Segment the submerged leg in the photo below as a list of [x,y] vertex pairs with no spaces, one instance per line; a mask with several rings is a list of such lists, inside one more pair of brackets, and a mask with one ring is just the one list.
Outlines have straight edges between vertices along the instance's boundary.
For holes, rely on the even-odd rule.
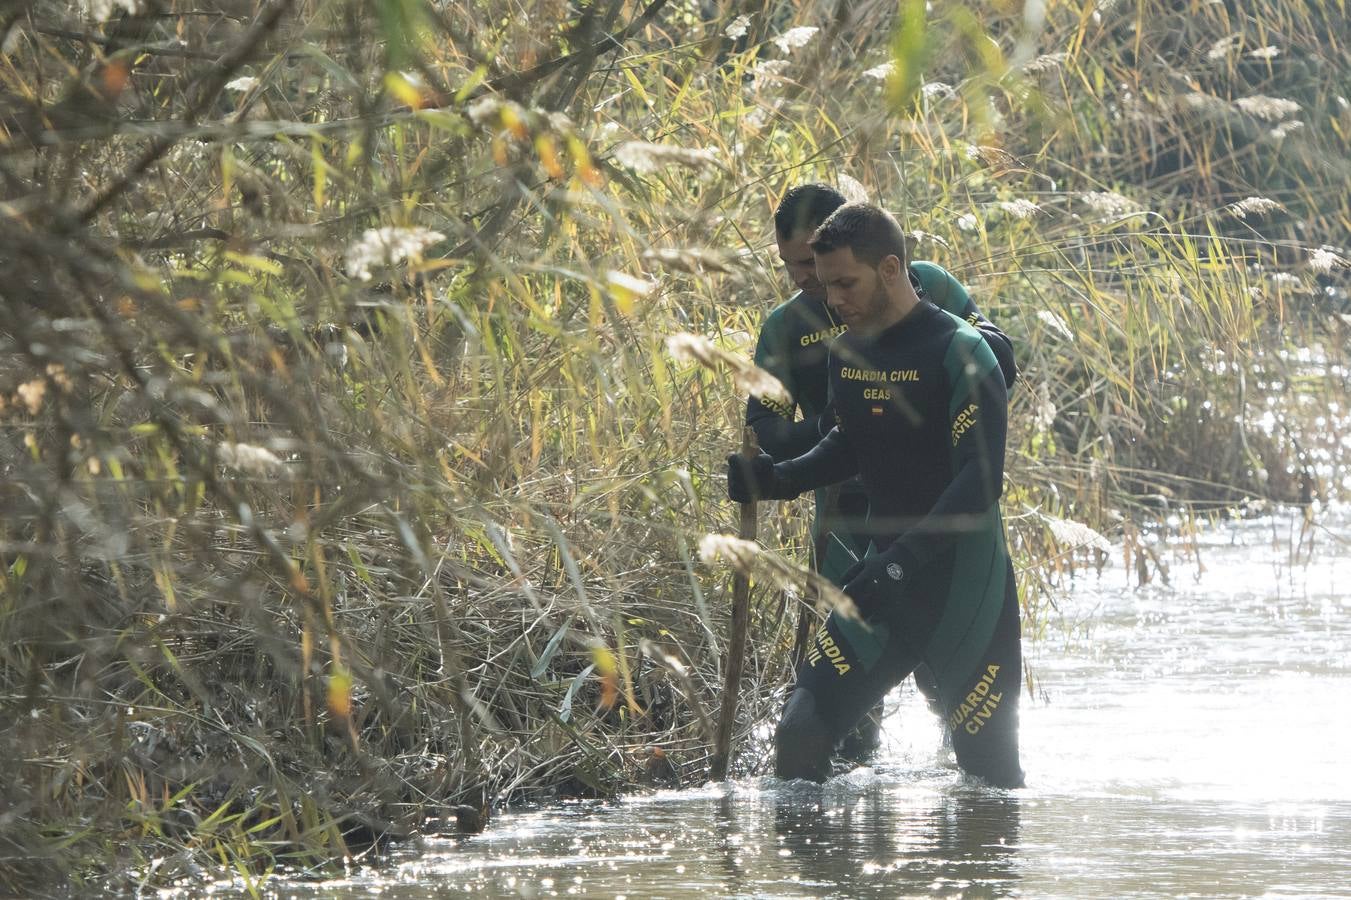
[[835,743],[834,733],[818,712],[815,698],[809,690],[799,687],[793,691],[775,734],[775,775],[785,779],[802,778],[822,783],[830,774],[830,759]]
[[917,657],[881,622],[866,624],[843,620],[833,612],[815,635],[797,672],[797,685],[788,702],[776,734],[776,774],[781,777],[823,781],[831,774],[830,757],[836,746],[895,685],[910,672]]
[[881,744],[881,723],[884,713],[884,703],[879,700],[863,717],[843,741],[838,752],[844,759],[857,763],[866,763],[875,755]]

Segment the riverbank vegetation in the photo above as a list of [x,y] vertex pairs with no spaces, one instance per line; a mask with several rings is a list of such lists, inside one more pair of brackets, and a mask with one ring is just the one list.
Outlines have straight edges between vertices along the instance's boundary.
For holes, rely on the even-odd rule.
[[[90,1],[81,5],[29,0],[0,11],[0,430],[0,709],[0,884],[10,891],[117,876],[152,884],[225,873],[255,884],[277,864],[322,865],[390,838],[453,825],[456,808],[699,782],[707,766],[726,646],[728,570],[700,546],[735,522],[721,482],[722,456],[738,444],[744,397],[728,370],[670,350],[671,336],[748,356],[761,318],[787,294],[773,251],[770,212],[787,186],[821,178],[892,209],[916,238],[915,255],[949,267],[1015,341],[1023,377],[1013,393],[1005,509],[1033,639],[1060,577],[1126,549],[1132,579],[1156,577],[1169,549],[1146,532],[1264,503],[1326,504],[1343,493],[1348,379],[1351,75],[1343,2],[1158,0],[807,5],[654,1],[486,3],[409,0]],[[778,505],[764,514],[736,770],[763,770],[763,731],[781,704],[800,602],[807,541],[798,506]]]

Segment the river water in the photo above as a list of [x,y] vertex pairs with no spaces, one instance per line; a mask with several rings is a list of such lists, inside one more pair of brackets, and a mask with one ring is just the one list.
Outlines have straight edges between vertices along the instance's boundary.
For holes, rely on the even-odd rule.
[[1351,896],[1351,516],[1316,528],[1311,560],[1296,518],[1276,517],[1219,526],[1199,538],[1199,559],[1171,557],[1171,585],[1130,586],[1120,561],[1067,585],[1042,635],[1024,639],[1036,692],[1023,700],[1021,737],[1028,787],[1017,791],[990,790],[960,776],[943,747],[939,726],[910,685],[890,699],[886,744],[877,764],[817,785],[762,778],[625,799],[498,815],[486,833],[470,838],[430,839],[396,854],[382,867],[322,883],[273,880],[267,890],[272,897],[789,897],[1014,896],[1053,898],[1192,896],[1261,897]]

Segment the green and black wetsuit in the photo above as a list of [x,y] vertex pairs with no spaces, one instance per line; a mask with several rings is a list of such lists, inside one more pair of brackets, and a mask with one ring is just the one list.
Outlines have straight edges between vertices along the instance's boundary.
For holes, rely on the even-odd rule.
[[[835,423],[820,421],[828,397],[827,356],[832,340],[847,330],[822,299],[799,293],[768,315],[756,344],[755,363],[782,381],[792,400],[782,405],[752,397],[747,406],[746,423],[754,429],[761,448],[778,463],[808,452]],[[817,491],[812,533],[816,544],[826,550],[817,563],[819,571],[834,583],[868,547],[858,534],[867,515],[867,501],[860,483],[854,480],[841,486],[834,508],[828,508],[825,490]],[[972,324],[985,336],[997,358],[1007,386],[1012,386],[1016,373],[1011,342],[1005,334],[982,315],[963,286],[941,266],[927,261],[914,261],[909,268],[910,281],[919,295]],[[794,421],[794,415],[800,407],[804,418]]]
[[933,671],[944,718],[961,768],[1007,787],[1022,784],[1016,726],[1021,664],[1018,597],[999,510],[1007,423],[1007,389],[994,352],[976,329],[925,300],[898,323],[868,339],[846,334],[834,342],[827,362],[835,428],[810,452],[774,468],[791,493],[860,476],[871,507],[863,537],[901,561],[905,576],[889,601],[867,625],[832,615],[821,628],[799,670],[797,685],[813,694],[815,708],[837,741],[892,687],[923,662]]

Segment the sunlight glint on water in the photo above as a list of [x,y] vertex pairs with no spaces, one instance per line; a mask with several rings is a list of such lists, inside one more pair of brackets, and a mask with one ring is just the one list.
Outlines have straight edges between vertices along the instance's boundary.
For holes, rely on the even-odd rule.
[[430,839],[421,850],[403,848],[380,870],[326,883],[273,882],[273,897],[497,897],[876,897],[917,896],[1140,897],[1185,894],[1201,896],[1351,896],[1351,777],[1343,763],[1351,732],[1343,701],[1351,685],[1351,591],[1339,588],[1351,575],[1351,526],[1316,533],[1319,553],[1312,564],[1292,560],[1290,542],[1299,536],[1288,518],[1225,526],[1201,539],[1202,578],[1193,559],[1170,558],[1172,586],[1130,589],[1120,562],[1071,586],[1045,639],[1026,646],[1039,697],[1023,706],[1023,753],[1030,786],[1014,793],[991,790],[963,781],[942,749],[937,724],[909,685],[892,698],[887,747],[877,766],[834,779],[822,788],[761,778],[734,784],[500,816],[487,833],[471,839]]

